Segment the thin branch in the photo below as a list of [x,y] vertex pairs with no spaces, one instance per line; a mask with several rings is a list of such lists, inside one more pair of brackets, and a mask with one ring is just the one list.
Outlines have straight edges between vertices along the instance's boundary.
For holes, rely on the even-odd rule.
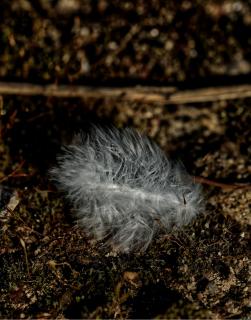
[[213,87],[191,90],[179,90],[175,87],[149,87],[145,86],[123,87],[99,87],[67,85],[56,85],[52,84],[48,85],[36,85],[28,83],[12,83],[0,82],[0,94],[11,95],[23,95],[32,96],[36,95],[49,96],[64,98],[74,98],[78,97],[83,98],[107,98],[154,103],[165,104],[178,104],[197,103],[239,99],[251,97],[251,85],[244,85],[224,87]]
[[6,176],[1,177],[0,179],[0,183],[4,182],[4,181],[9,179],[11,177],[15,177],[19,176],[17,177],[24,176],[28,176],[28,174],[24,173],[17,173],[23,166],[25,162],[24,160],[17,166],[18,167],[11,172],[11,173]]
[[245,190],[251,189],[251,184],[236,184],[238,183],[228,184],[219,182],[202,177],[198,176],[194,176],[194,181],[197,183],[199,183],[221,188],[221,189],[230,190],[240,189]]
[[27,251],[25,242],[24,241],[22,238],[19,238],[21,245],[24,251],[25,259],[26,266],[27,270],[27,273],[30,277],[29,263]]

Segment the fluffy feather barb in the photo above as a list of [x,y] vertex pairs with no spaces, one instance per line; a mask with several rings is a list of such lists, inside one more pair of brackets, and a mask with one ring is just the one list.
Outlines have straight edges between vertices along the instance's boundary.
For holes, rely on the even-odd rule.
[[169,230],[175,225],[181,226],[189,222],[200,210],[202,201],[200,185],[194,183],[191,177],[179,165],[171,163],[160,148],[153,142],[146,137],[133,130],[128,128],[121,131],[115,128],[105,128],[93,126],[88,134],[84,134],[77,136],[73,144],[64,148],[64,153],[58,157],[58,166],[51,171],[53,179],[57,182],[60,189],[64,191],[76,210],[77,219],[87,232],[99,239],[112,241],[117,248],[122,251],[145,250],[155,234],[162,229]]

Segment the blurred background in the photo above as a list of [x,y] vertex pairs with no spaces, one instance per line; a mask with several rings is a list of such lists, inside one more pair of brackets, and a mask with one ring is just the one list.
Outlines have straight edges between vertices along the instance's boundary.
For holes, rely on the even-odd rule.
[[[0,9],[0,218],[1,227],[0,248],[0,317],[4,318],[154,318],[246,318],[250,317],[250,235],[250,187],[243,189],[230,188],[235,184],[247,185],[251,180],[251,0],[199,1],[186,0],[179,1],[137,0],[133,1],[83,0],[1,0]],[[56,156],[62,145],[70,142],[75,132],[86,128],[89,122],[135,128],[153,138],[171,158],[181,160],[191,174],[229,185],[229,188],[205,187],[206,211],[191,226],[156,240],[143,257],[116,256],[104,251],[80,230],[75,230],[70,208],[49,180],[48,171],[56,162]],[[59,95],[38,93],[33,85],[65,85]],[[82,86],[83,95],[74,94],[74,86]],[[137,98],[138,86],[142,88],[144,94]],[[7,92],[15,84],[16,91]]]
[[27,0],[11,1],[2,0],[1,5],[1,62],[0,76],[6,80],[59,83],[114,84],[172,84],[178,82],[185,82],[187,86],[197,86],[203,84],[222,84],[222,82],[244,81],[250,78],[251,64],[250,66],[251,52],[250,44],[251,18],[250,1],[156,1],[114,1],[46,0],[31,1]]

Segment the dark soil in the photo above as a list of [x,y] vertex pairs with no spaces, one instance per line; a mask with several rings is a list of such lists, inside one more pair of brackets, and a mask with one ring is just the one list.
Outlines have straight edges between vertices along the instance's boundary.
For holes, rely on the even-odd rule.
[[[251,189],[227,190],[204,186],[206,210],[186,227],[156,238],[144,254],[120,254],[87,237],[84,230],[76,229],[70,206],[49,180],[48,171],[54,164],[61,145],[69,142],[76,131],[86,126],[89,121],[115,125],[121,127],[132,126],[155,140],[170,157],[181,160],[191,174],[226,183],[251,183],[251,98],[190,105],[164,105],[108,99],[63,99],[47,97],[4,96],[0,101],[1,126],[0,135],[0,318],[154,318],[249,319],[251,315],[251,261],[250,242],[251,220]],[[0,61],[0,80],[32,83],[121,84],[165,84],[194,87],[204,84],[239,83],[248,81],[251,71],[251,51],[249,35],[251,30],[251,3],[247,1],[112,1],[52,1],[2,0],[0,6]]]

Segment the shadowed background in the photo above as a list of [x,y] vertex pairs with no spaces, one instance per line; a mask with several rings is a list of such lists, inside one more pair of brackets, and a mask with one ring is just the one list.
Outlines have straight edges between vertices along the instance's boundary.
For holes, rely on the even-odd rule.
[[[101,244],[87,238],[84,232],[74,227],[71,209],[48,179],[47,171],[55,162],[56,155],[63,143],[68,143],[76,131],[85,127],[89,121],[114,125],[121,127],[131,126],[153,138],[170,157],[181,160],[191,174],[226,183],[251,183],[250,141],[251,99],[242,97],[210,102],[169,104],[100,96],[67,98],[2,94],[0,102],[1,125],[0,130],[0,181],[1,185],[0,238],[0,318],[19,318],[39,317],[48,318],[190,318],[247,318],[251,316],[250,301],[250,189],[228,190],[205,186],[206,211],[186,228],[156,239],[144,255],[119,255],[103,250]],[[250,82],[251,68],[251,1],[115,1],[59,0],[52,1],[2,0],[0,6],[0,81],[17,83],[82,85],[112,88],[137,85],[158,87],[167,86],[193,90],[205,86],[240,85]]]

